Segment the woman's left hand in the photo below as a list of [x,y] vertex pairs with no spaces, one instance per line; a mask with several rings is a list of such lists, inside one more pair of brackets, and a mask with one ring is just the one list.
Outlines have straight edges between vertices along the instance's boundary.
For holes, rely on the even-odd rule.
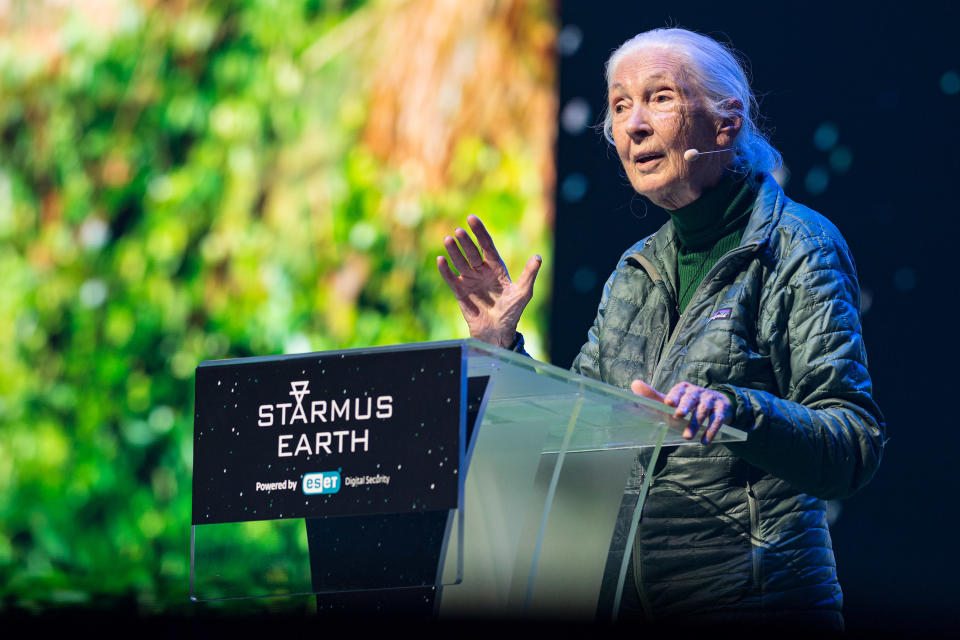
[[733,410],[731,401],[725,394],[685,382],[678,383],[665,396],[639,379],[631,382],[631,390],[638,395],[660,401],[669,406],[676,408],[675,417],[681,418],[693,411],[689,426],[684,430],[683,439],[693,439],[702,426],[707,426],[700,441],[704,444],[710,443],[723,424],[729,424],[732,419]]

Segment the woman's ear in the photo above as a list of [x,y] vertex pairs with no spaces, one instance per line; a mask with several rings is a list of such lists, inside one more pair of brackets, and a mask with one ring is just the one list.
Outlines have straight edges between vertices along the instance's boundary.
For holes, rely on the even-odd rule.
[[724,114],[718,119],[717,144],[721,147],[727,147],[732,146],[740,132],[743,121],[743,106],[741,101],[735,98],[729,98],[722,103],[722,107]]

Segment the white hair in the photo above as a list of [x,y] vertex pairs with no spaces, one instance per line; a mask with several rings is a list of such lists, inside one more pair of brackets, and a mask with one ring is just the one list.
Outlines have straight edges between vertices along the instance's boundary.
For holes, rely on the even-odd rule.
[[[742,116],[742,126],[734,145],[738,168],[754,171],[772,171],[782,165],[782,155],[771,145],[758,125],[759,111],[756,99],[750,87],[745,67],[737,53],[707,36],[681,28],[660,28],[641,33],[623,43],[609,58],[606,65],[608,91],[613,71],[625,56],[643,48],[666,49],[676,57],[693,86],[705,99],[708,107],[719,117],[727,117],[738,114]],[[612,116],[607,105],[604,120],[604,137],[613,145]],[[731,100],[736,99],[742,106],[742,112]]]

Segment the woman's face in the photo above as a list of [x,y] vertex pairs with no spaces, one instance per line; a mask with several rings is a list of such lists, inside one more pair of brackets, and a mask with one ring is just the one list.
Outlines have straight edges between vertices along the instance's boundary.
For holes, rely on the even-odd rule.
[[699,198],[703,190],[719,181],[725,165],[729,163],[731,154],[710,154],[690,163],[683,159],[684,152],[691,148],[706,151],[718,149],[719,122],[705,107],[703,101],[684,80],[683,68],[670,51],[662,49],[639,49],[624,56],[613,70],[608,93],[614,142],[627,175],[635,190],[663,208],[677,209]]

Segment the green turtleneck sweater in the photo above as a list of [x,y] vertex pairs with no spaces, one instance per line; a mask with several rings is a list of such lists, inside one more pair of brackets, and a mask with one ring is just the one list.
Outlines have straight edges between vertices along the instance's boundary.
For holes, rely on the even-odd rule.
[[679,209],[669,212],[679,242],[678,261],[678,309],[683,313],[698,285],[721,256],[738,246],[749,218],[758,189],[754,180],[727,171],[720,182],[706,191],[695,201]]

